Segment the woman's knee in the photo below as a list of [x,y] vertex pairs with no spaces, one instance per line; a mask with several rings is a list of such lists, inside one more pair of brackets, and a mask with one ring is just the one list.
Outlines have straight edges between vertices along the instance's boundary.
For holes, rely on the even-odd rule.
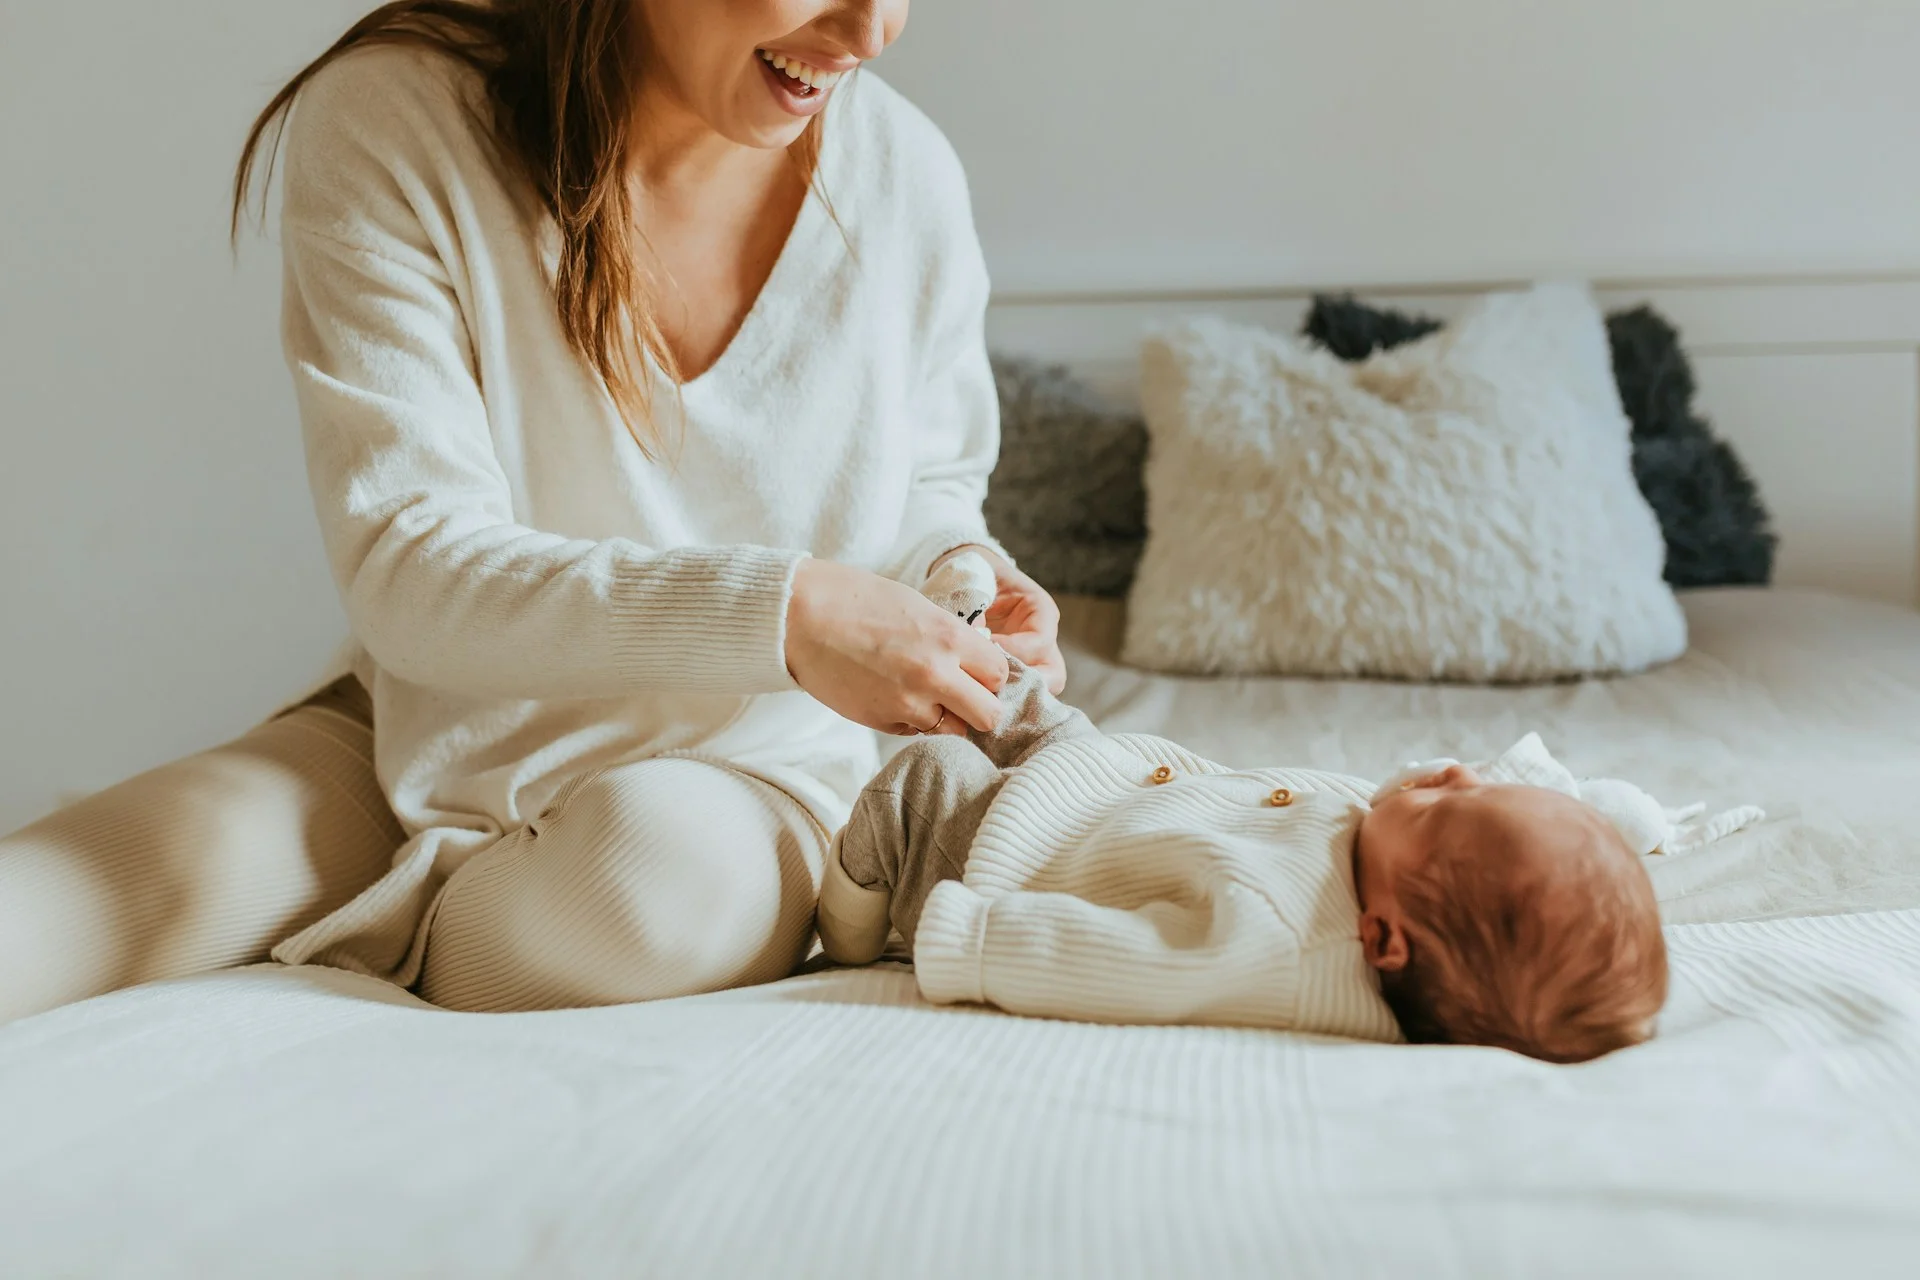
[[695,961],[706,952],[735,948],[739,940],[772,930],[788,882],[806,877],[804,855],[758,785],[695,762],[666,761],[604,774],[582,788],[543,837],[566,851],[560,856],[589,900],[600,905],[610,927],[658,960]]
[[565,790],[556,804],[495,859],[484,854],[451,882],[428,944],[426,998],[461,1005],[449,968],[515,970],[509,1003],[523,1008],[623,1003],[695,993],[784,977],[805,957],[824,843],[799,806],[767,785],[701,762],[669,759],[609,770]]

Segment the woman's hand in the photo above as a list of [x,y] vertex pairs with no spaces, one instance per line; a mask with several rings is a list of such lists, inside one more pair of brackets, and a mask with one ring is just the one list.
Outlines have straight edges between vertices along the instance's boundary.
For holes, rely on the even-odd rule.
[[969,726],[984,733],[996,728],[1002,715],[997,695],[1009,677],[1007,658],[996,644],[908,587],[870,572],[826,560],[806,559],[797,566],[788,614],[786,657],[790,674],[811,696],[845,718],[886,733],[904,735],[935,731],[960,732]]
[[983,619],[999,646],[1009,655],[1041,673],[1051,692],[1061,694],[1066,684],[1066,666],[1058,641],[1060,614],[1057,604],[1042,587],[991,549],[981,545],[967,545],[948,552],[935,562],[934,569],[952,556],[969,551],[979,554],[994,568],[999,593]]

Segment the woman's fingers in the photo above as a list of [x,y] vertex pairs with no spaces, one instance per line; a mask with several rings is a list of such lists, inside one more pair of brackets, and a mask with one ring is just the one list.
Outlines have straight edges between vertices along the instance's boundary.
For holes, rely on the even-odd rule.
[[957,655],[961,669],[976,680],[990,693],[996,695],[1004,688],[1010,676],[1007,654],[995,640],[969,629]]
[[1063,691],[1066,681],[1065,661],[1056,643],[1042,636],[1023,634],[1000,637],[999,642],[1005,652],[1042,675],[1052,693],[1057,695]]
[[957,718],[976,731],[987,733],[997,729],[1001,716],[1001,707],[998,697],[979,682],[977,678],[963,670],[955,669],[947,686],[938,693],[938,701],[950,714],[950,718]]
[[936,707],[936,728],[928,732],[942,736],[965,736],[971,729],[965,720],[943,707]]
[[956,637],[950,666],[944,664],[940,686],[933,691],[934,701],[968,726],[983,733],[996,729],[1002,716],[998,694],[1011,676],[1007,656],[990,638],[962,626],[962,634]]
[[1007,654],[1028,666],[1037,668],[1045,666],[1054,650],[1054,645],[1042,636],[1024,633],[997,636],[998,646]]

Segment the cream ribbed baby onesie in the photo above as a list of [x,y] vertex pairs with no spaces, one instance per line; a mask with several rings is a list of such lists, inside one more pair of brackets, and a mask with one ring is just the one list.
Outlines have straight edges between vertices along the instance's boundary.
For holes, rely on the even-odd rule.
[[1363,957],[1352,865],[1353,844],[1373,786],[1360,779],[1319,771],[1276,769],[1235,772],[1155,736],[1101,734],[1080,713],[1057,702],[1033,673],[1016,664],[996,734],[917,741],[894,758],[860,797],[828,863],[819,927],[829,957],[858,963],[874,958],[892,923],[911,941],[920,992],[933,1003],[986,1002],[1016,1013],[1103,1022],[1244,1024],[1395,1042],[1400,1032]]

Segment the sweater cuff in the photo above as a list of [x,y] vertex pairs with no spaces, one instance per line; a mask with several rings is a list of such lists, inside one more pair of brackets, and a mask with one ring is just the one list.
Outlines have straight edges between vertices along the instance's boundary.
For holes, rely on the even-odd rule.
[[958,881],[943,881],[935,887],[924,904],[914,940],[914,964],[921,996],[933,1004],[984,1003],[984,942],[991,901]]
[[672,550],[616,573],[611,598],[615,659],[623,676],[636,687],[665,688],[696,694],[741,695],[788,691],[797,687],[786,665],[786,624],[795,571],[806,553],[747,546]]
[[894,577],[917,590],[924,584],[934,562],[947,553],[963,546],[974,545],[989,548],[1011,565],[1014,559],[986,530],[984,522],[944,524],[920,534],[907,548],[896,564]]

